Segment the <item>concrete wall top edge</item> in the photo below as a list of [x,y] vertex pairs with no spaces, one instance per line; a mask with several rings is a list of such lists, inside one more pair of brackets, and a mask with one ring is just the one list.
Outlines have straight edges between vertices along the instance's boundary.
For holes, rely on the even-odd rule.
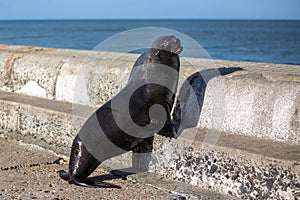
[[[140,55],[138,54],[129,53],[111,52],[106,52],[90,50],[80,50],[68,49],[50,48],[40,47],[26,46],[10,45],[0,44],[0,52],[12,53],[17,54],[29,53],[54,55],[60,56],[64,56],[68,58],[81,57],[90,57],[94,58],[101,57],[101,59],[116,59],[116,58],[124,60],[133,61]],[[188,67],[194,65],[201,66],[206,68],[215,67],[225,67],[238,66],[244,68],[248,70],[257,72],[258,71],[264,69],[262,72],[267,71],[270,73],[276,73],[294,76],[300,76],[300,65],[280,64],[257,62],[234,61],[224,60],[205,59],[197,58],[182,57],[181,62],[182,66]]]

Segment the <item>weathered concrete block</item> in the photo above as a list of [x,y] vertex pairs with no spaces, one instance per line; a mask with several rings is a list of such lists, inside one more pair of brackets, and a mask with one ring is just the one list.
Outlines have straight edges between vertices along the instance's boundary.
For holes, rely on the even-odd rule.
[[[180,140],[171,140],[167,141],[159,136],[156,136],[154,148],[150,168],[151,171],[161,173],[166,177],[188,183],[203,188],[219,191],[242,198],[260,199],[263,198],[281,198],[296,197],[299,190],[297,186],[299,179],[298,174],[300,169],[296,162],[292,162],[267,158],[258,154],[254,154],[238,149],[225,148],[219,145],[212,147],[203,146],[196,141]],[[249,148],[251,148],[252,142],[248,141]],[[228,136],[223,136],[219,139],[221,140]],[[268,145],[263,143],[260,145]],[[258,143],[263,141],[257,141]]]
[[55,92],[56,78],[64,61],[65,57],[43,51],[43,52],[28,53],[23,55],[21,58],[17,59],[12,67],[11,75],[13,78],[11,87],[12,91],[19,90],[26,84],[30,81],[35,81],[40,87],[44,88],[47,92],[47,98],[55,98]]
[[69,115],[64,113],[54,111],[42,108],[34,107],[28,105],[20,104],[20,116],[19,129],[18,131],[22,134],[30,135],[30,136],[44,141],[48,143],[52,143],[58,146],[70,146],[73,139],[82,124],[78,124],[78,116]]
[[4,100],[0,99],[0,128],[5,130],[12,131],[17,131],[19,128],[19,104],[14,102],[7,102]]
[[[199,123],[199,127],[203,128],[218,129],[218,130],[235,134],[240,134],[258,137],[270,138],[276,140],[298,144],[300,136],[299,115],[298,111],[300,107],[299,99],[300,97],[300,83],[291,81],[271,81],[260,75],[251,74],[245,75],[238,75],[231,78],[226,77],[213,79],[209,82]],[[219,123],[219,127],[216,128],[216,123]]]

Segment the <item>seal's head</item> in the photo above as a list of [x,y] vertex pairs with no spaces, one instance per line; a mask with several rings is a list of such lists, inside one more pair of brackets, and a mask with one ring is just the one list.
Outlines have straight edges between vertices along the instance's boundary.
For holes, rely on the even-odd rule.
[[177,55],[181,53],[183,49],[183,47],[181,45],[181,41],[179,39],[172,35],[173,36],[162,36],[158,37],[152,44],[151,47],[153,49],[167,51]]

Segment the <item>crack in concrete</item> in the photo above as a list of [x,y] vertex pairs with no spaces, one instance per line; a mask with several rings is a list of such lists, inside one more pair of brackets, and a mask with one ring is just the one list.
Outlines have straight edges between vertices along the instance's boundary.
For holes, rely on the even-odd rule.
[[53,94],[52,94],[55,99],[56,99],[56,90],[58,78],[60,76],[62,68],[65,63],[69,61],[70,60],[64,60],[60,61],[58,65],[58,69],[54,82]]
[[57,159],[53,161],[44,162],[40,163],[26,164],[22,164],[14,166],[6,167],[1,167],[0,169],[4,171],[11,170],[15,170],[19,169],[35,167],[40,166],[57,165],[61,164],[66,161],[64,160],[66,159],[64,159],[60,157],[60,158]]
[[17,60],[23,57],[25,55],[16,55],[12,54],[14,55],[10,55],[7,59],[4,65],[4,70],[3,74],[2,79],[0,82],[1,84],[2,82],[3,86],[7,86],[12,85],[12,81],[14,77],[13,76],[13,67]]

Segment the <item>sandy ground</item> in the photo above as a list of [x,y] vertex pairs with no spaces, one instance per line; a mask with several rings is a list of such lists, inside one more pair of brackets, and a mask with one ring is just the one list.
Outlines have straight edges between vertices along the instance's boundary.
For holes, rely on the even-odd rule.
[[99,168],[92,174],[99,180],[114,184],[120,186],[120,189],[110,188],[88,188],[80,187],[70,184],[58,177],[58,170],[67,170],[67,163],[66,158],[36,146],[25,144],[14,140],[8,139],[1,135],[0,140],[0,167],[1,165],[0,176],[1,181],[0,190],[0,199],[51,199],[55,200],[76,199],[228,199],[228,196],[218,193],[183,184],[178,182],[163,179],[159,175],[148,173],[129,176],[127,180],[123,180],[117,177],[110,175],[105,169]]

